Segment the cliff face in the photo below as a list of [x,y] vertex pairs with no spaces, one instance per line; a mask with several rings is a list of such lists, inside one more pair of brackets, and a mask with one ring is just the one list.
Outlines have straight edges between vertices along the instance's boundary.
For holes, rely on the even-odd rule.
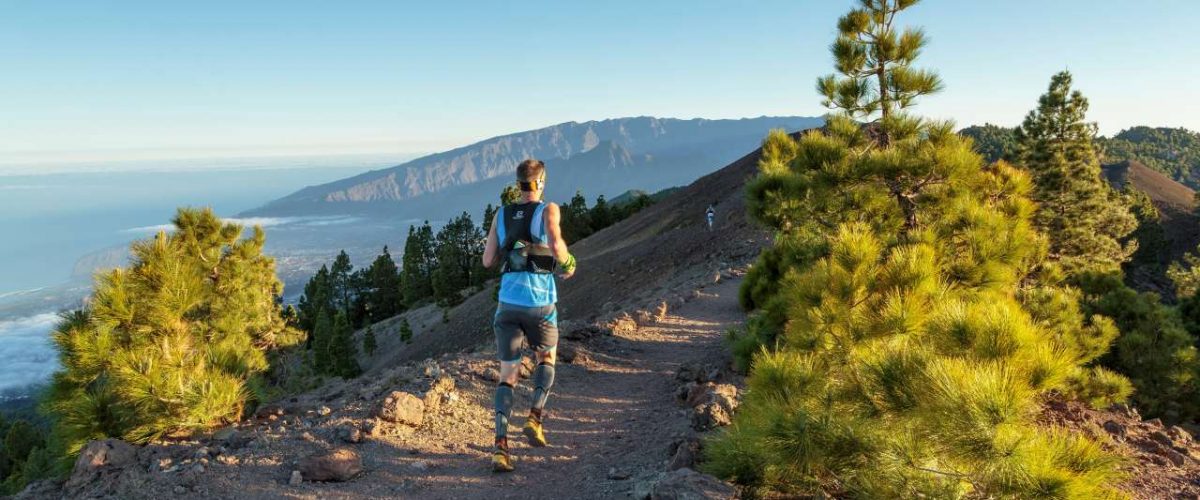
[[[668,187],[661,182],[687,183],[726,164],[757,145],[770,129],[781,128],[792,131],[818,125],[822,119],[801,117],[765,117],[736,120],[686,120],[637,117],[579,123],[570,122],[530,131],[497,137],[445,152],[423,157],[398,166],[369,172],[323,185],[309,187],[251,211],[247,215],[296,215],[342,213],[390,213],[400,208],[400,203],[463,186],[469,186],[495,179],[509,181],[516,164],[527,158],[534,157],[545,160],[552,172],[569,172],[575,177],[587,177],[586,184],[572,178],[570,191],[598,182],[612,193],[585,188],[587,195],[615,194],[634,188]],[[597,149],[601,152],[588,158],[587,154]],[[623,167],[644,167],[620,172]],[[620,173],[621,179],[609,178]],[[585,161],[571,161],[583,157]]]

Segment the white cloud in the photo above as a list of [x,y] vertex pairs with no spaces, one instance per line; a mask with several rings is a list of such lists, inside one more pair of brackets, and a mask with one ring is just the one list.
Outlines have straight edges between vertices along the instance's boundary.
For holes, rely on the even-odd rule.
[[346,224],[362,220],[361,218],[348,216],[346,217],[328,217],[312,218],[315,219],[302,223],[306,226],[322,226]]
[[[321,226],[352,223],[361,219],[357,217],[343,216],[306,216],[302,217],[260,217],[238,218],[222,218],[223,221],[242,225],[247,228],[255,226],[268,227],[298,224],[309,226]],[[160,231],[172,231],[175,227],[171,224],[154,225],[130,228],[122,230],[121,233],[138,234],[155,234]]]
[[175,227],[171,224],[162,224],[158,225],[137,227],[122,230],[121,233],[144,234],[155,234],[161,231],[171,231]]
[[57,353],[52,344],[49,335],[59,318],[56,313],[45,313],[39,315],[0,322],[0,391],[7,391],[47,381],[58,366]]
[[230,223],[240,224],[246,227],[260,226],[265,227],[277,226],[302,221],[308,217],[252,217],[250,218],[224,218],[223,221]]

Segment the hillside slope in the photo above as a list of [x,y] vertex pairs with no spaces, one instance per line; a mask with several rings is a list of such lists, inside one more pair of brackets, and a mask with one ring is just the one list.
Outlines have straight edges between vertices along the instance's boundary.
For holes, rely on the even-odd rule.
[[1153,291],[1169,298],[1174,296],[1173,286],[1163,273],[1168,263],[1181,259],[1186,252],[1193,251],[1200,242],[1200,218],[1195,213],[1194,193],[1192,189],[1137,161],[1124,161],[1103,166],[1103,174],[1117,190],[1129,185],[1146,193],[1160,213],[1165,247],[1153,262],[1146,265],[1136,265],[1126,270],[1132,285],[1141,290]]
[[[650,308],[666,298],[664,291],[684,282],[702,282],[722,270],[752,261],[769,241],[769,234],[747,222],[743,195],[745,180],[756,173],[759,154],[756,150],[724,168],[701,178],[624,221],[604,229],[571,246],[579,262],[579,271],[573,279],[559,282],[560,320],[588,322],[630,307]],[[414,360],[473,346],[491,337],[491,320],[495,306],[490,289],[469,298],[452,312],[448,323],[432,325],[429,331],[417,336],[410,347],[377,359],[371,366],[383,368],[405,360]],[[713,232],[704,228],[704,211],[710,204],[714,205],[717,215]]]
[[1120,189],[1131,182],[1134,187],[1147,193],[1159,209],[1165,212],[1178,213],[1190,213],[1194,207],[1193,190],[1182,184],[1172,179],[1164,173],[1157,171],[1136,160],[1108,164],[1103,166],[1103,173],[1108,180],[1115,188]]

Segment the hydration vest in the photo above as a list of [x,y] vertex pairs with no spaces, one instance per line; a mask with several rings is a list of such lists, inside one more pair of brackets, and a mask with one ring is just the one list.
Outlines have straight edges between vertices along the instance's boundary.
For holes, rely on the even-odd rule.
[[[542,228],[544,204],[539,201],[520,204],[513,204],[502,207],[500,211],[500,230],[502,231],[500,249],[502,261],[502,273],[515,273],[520,272],[538,274],[552,274],[557,263],[549,248],[545,246],[546,236]],[[534,222],[539,223],[540,238],[534,238]]]

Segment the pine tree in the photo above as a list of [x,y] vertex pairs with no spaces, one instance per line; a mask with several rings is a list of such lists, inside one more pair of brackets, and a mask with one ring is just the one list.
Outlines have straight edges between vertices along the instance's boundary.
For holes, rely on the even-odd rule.
[[432,281],[434,296],[442,305],[454,305],[461,301],[461,291],[482,283],[481,277],[472,275],[478,269],[483,251],[484,236],[474,224],[468,213],[464,212],[448,223],[437,233],[436,242],[437,267],[434,271]]
[[298,310],[295,305],[289,304],[281,311],[281,318],[288,327],[299,328],[299,315]]
[[615,221],[614,215],[605,198],[603,195],[599,195],[594,205],[589,212],[589,216],[593,232],[598,231],[613,224]]
[[[349,313],[350,322],[354,326],[362,326],[371,322],[370,309],[375,299],[374,295],[376,291],[372,286],[371,267],[356,269],[350,276],[351,302]],[[402,287],[397,283],[397,295],[402,294]]]
[[332,289],[334,306],[336,310],[349,310],[351,306],[352,292],[351,276],[353,271],[353,267],[348,256],[344,250],[341,250],[330,267],[329,272],[330,285]]
[[336,310],[334,297],[335,293],[332,278],[327,266],[323,265],[306,284],[303,293],[298,302],[299,324],[302,330],[309,332],[310,336],[308,343],[311,348],[311,334],[314,330],[317,316],[323,310],[327,312]]
[[[1194,343],[1200,346],[1200,342],[1194,339],[1200,339],[1200,246],[1195,251],[1185,253],[1181,261],[1173,262],[1168,266],[1167,275],[1174,285],[1179,302],[1179,310],[1183,326],[1192,338]],[[1200,367],[1196,373],[1200,377]]]
[[1135,230],[1130,237],[1137,242],[1137,249],[1127,266],[1127,272],[1132,273],[1144,272],[1150,274],[1159,281],[1166,275],[1162,263],[1167,260],[1167,252],[1169,248],[1169,242],[1165,233],[1160,212],[1155,206],[1147,193],[1136,188],[1132,184],[1128,184],[1122,191],[1122,196],[1126,199],[1130,212],[1138,223]]
[[1195,296],[1200,290],[1200,246],[1192,252],[1188,252],[1183,255],[1181,261],[1173,262],[1168,267],[1167,274],[1174,285],[1177,296],[1184,298]]
[[0,442],[0,495],[14,495],[20,492],[31,480],[51,478],[54,471],[55,457],[46,450],[45,437],[41,431],[24,419],[17,419],[0,433],[3,438]]
[[1099,314],[1113,319],[1121,332],[1109,354],[1104,357],[1104,364],[1130,377],[1135,390],[1133,398],[1141,412],[1147,416],[1160,418],[1169,423],[1192,420],[1200,416],[1200,357],[1194,344],[1195,337],[1188,332],[1190,296],[1183,296],[1179,312],[1162,303],[1157,294],[1146,292],[1140,293],[1125,285],[1119,272],[1089,273],[1081,277],[1081,286],[1088,298],[1084,303],[1088,314]]
[[412,328],[406,316],[401,321],[399,332],[400,340],[406,343],[411,343],[413,335]]
[[43,446],[45,441],[40,431],[24,419],[17,419],[12,423],[4,434],[3,449],[6,460],[13,464],[23,465],[29,456],[35,449]]
[[488,281],[494,279],[499,276],[499,266],[492,268],[487,268],[483,266],[482,257],[482,250],[486,242],[487,237],[490,232],[492,223],[495,219],[499,208],[493,207],[489,204],[485,209],[483,216],[483,222],[480,228],[480,254],[472,264],[472,276],[473,286],[481,286]]
[[507,184],[500,195],[501,205],[508,205],[513,204],[520,200],[521,196],[521,192],[516,184]]
[[570,243],[578,241],[586,237],[592,233],[592,224],[586,201],[581,191],[577,191],[568,204],[563,207],[560,224],[562,230],[563,238]]
[[432,276],[433,271],[437,266],[435,240],[431,226],[427,221],[419,228],[411,227],[406,241],[403,262],[402,280],[404,288],[404,301],[407,306],[411,307],[427,300],[433,295]]
[[46,437],[40,428],[21,418],[9,422],[0,414],[0,495],[15,495],[22,491],[30,482],[41,479],[54,479],[67,464],[63,464],[47,444]]
[[332,336],[329,349],[331,361],[330,373],[345,378],[352,378],[357,376],[361,373],[361,369],[356,360],[357,352],[353,337],[353,330],[345,312],[339,312],[334,318]]
[[273,259],[262,254],[266,235],[256,226],[251,236],[243,238],[243,226],[223,222],[209,209],[180,209],[173,221],[176,229],[133,244],[131,265],[99,275],[85,309],[65,315],[53,334],[62,367],[55,375],[44,408],[53,415],[56,453],[72,456],[90,439],[111,436],[141,443],[167,434],[185,435],[238,419],[269,366],[268,354],[302,340],[302,335],[284,325],[278,299],[283,287],[275,275]]
[[[837,496],[868,498],[1042,497],[1051,498],[1112,496],[1118,460],[1084,436],[1042,428],[1032,419],[1041,396],[1057,391],[1106,405],[1128,394],[1128,381],[1094,365],[1118,332],[1110,320],[1086,317],[1078,306],[1078,290],[1029,282],[1044,256],[1044,240],[1032,227],[1029,177],[1002,162],[986,166],[968,139],[954,133],[952,124],[926,121],[903,113],[915,97],[940,88],[934,73],[907,69],[924,43],[917,30],[907,29],[896,39],[893,16],[915,1],[862,0],[862,6],[841,19],[833,51],[846,80],[821,86],[826,99],[846,112],[830,117],[824,130],[807,132],[798,141],[779,131],[765,140],[759,175],[748,185],[748,210],[754,218],[777,232],[777,245],[763,255],[744,285],[744,296],[760,308],[733,344],[739,353],[751,353],[747,395],[728,431],[710,443],[706,468],[719,476],[786,495],[836,492]],[[867,91],[863,67],[875,67],[885,90]],[[851,117],[881,113],[880,122],[861,127]]]
[[375,260],[369,268],[369,309],[370,321],[377,322],[397,314],[404,308],[403,285],[400,273],[386,246],[382,252]]
[[30,482],[41,479],[53,479],[60,475],[59,457],[56,457],[53,451],[45,447],[33,448],[18,472],[17,471],[6,480],[4,486],[10,494],[16,494],[23,490]]
[[367,325],[363,340],[363,348],[367,356],[373,356],[377,349],[377,338],[371,325]]
[[498,208],[489,203],[485,208],[482,220],[482,231],[485,236],[490,232],[491,226],[498,212]]
[[333,353],[333,341],[335,334],[333,320],[326,309],[322,309],[317,314],[311,336],[311,348],[313,352],[314,367],[317,373],[327,374],[336,372],[336,360]]
[[1050,237],[1050,257],[1060,262],[1068,276],[1076,276],[1086,271],[1116,271],[1136,251],[1136,241],[1125,241],[1138,224],[1121,198],[1101,177],[1100,165],[1093,145],[1097,125],[1084,121],[1089,102],[1079,91],[1071,89],[1072,79],[1070,72],[1063,71],[1053,76],[1048,92],[1040,97],[1038,108],[1030,112],[1017,132],[1020,163],[1032,173],[1035,187],[1032,197],[1040,206],[1034,220],[1038,227]]
[[[927,43],[923,30],[908,27],[899,32],[894,25],[896,16],[902,11],[916,4],[917,0],[860,0],[861,7],[853,10],[838,20],[838,36],[831,48],[837,70],[842,76],[830,75],[817,79],[817,89],[824,99],[822,104],[831,109],[839,109],[852,117],[872,118],[877,112],[880,120],[885,122],[899,111],[913,105],[918,97],[938,92],[943,87],[940,79],[935,73],[910,67]],[[883,127],[879,142],[886,146],[890,141],[891,127]]]

